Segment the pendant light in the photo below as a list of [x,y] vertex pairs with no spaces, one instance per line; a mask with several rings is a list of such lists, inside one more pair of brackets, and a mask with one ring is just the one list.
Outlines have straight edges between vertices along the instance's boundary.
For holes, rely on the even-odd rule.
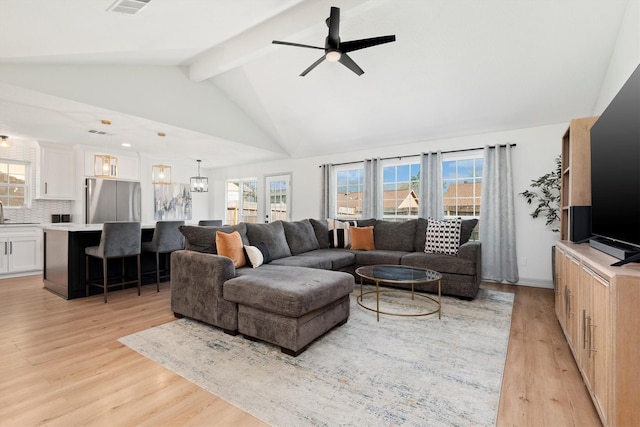
[[190,178],[190,192],[208,192],[208,177],[200,177],[200,166],[201,160],[197,160],[198,168],[197,176]]
[[102,154],[94,155],[94,176],[104,178],[117,178],[117,171],[118,161],[116,157],[110,155]]
[[164,165],[160,164],[161,165],[152,165],[152,184],[156,184],[167,185],[172,183],[171,175],[171,166]]

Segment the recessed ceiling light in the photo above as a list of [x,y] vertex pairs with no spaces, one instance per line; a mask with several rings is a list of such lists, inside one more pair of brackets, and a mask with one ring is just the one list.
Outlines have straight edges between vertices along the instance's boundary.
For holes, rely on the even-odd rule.
[[162,132],[157,132],[157,135],[160,137],[165,137],[166,135],[166,133]]
[[131,144],[129,143],[122,143],[121,145],[124,147],[131,147]]
[[111,125],[111,121],[109,120],[103,119],[102,121],[101,119],[101,123],[104,125]]

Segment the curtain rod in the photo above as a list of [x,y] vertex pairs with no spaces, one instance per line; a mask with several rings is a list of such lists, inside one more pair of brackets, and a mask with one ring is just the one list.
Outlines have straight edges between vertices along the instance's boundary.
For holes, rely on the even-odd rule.
[[[480,148],[474,148],[453,150],[445,151],[441,151],[442,154],[446,154],[473,151],[481,150],[485,147]],[[379,159],[381,160],[398,159],[416,157],[420,156],[420,154],[412,154],[414,155],[396,156],[386,157]],[[361,160],[357,161],[334,163],[330,164],[333,166],[339,166],[364,162]],[[498,147],[505,147],[508,145],[515,148],[516,144],[514,143],[512,144],[500,144],[487,147],[492,149]],[[322,165],[318,166],[321,167]]]

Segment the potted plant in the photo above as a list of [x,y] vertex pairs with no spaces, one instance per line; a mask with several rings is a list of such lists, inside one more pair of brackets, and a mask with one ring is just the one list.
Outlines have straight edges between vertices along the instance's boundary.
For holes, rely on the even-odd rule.
[[562,172],[561,167],[561,157],[559,156],[555,159],[556,165],[555,169],[548,173],[532,181],[529,189],[518,194],[524,198],[529,205],[535,204],[535,209],[529,214],[534,218],[541,216],[546,217],[546,226],[552,226],[552,232],[559,232],[560,190]]
[[[532,181],[529,189],[518,194],[526,199],[526,202],[530,205],[535,204],[535,209],[529,214],[535,219],[542,215],[546,217],[546,225],[551,226],[553,232],[559,232],[560,192],[562,173],[561,157],[560,155],[555,159],[556,165],[554,170]],[[552,270],[552,280],[555,288],[556,284],[555,265],[555,245],[551,247]]]

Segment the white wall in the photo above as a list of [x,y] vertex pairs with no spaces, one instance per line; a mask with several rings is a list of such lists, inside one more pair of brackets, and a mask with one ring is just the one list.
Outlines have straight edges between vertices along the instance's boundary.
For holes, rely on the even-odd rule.
[[640,63],[640,1],[632,0],[628,3],[620,29],[617,41],[613,51],[607,72],[601,88],[599,97],[594,109],[594,115],[600,115]]
[[[325,163],[336,163],[362,160],[366,158],[416,155],[422,152],[436,150],[444,151],[474,148],[481,148],[486,145],[513,143],[517,144],[513,151],[514,189],[518,193],[527,189],[531,181],[552,170],[555,166],[554,160],[560,153],[561,139],[569,123],[563,123],[554,125],[509,131],[391,146],[385,148],[347,153],[336,156],[321,156],[310,158],[284,160],[212,170],[209,179],[215,190],[211,192],[212,202],[212,213],[215,218],[224,218],[224,183],[226,179],[232,179],[253,177],[258,179],[259,194],[264,196],[264,177],[271,174],[292,172],[292,220],[320,216],[320,199],[321,177],[319,165]],[[540,218],[535,220],[528,215],[531,209],[521,197],[516,196],[516,209],[517,247],[520,276],[520,284],[548,287],[552,287],[551,262],[551,248],[558,236],[544,225],[544,220]],[[259,218],[264,218],[264,199],[259,197]]]

